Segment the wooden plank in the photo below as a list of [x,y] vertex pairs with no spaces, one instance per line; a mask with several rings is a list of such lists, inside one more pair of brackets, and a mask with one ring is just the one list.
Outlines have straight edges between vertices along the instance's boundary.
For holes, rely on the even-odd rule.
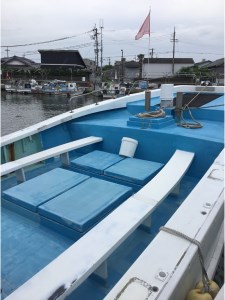
[[86,138],[85,138],[74,141],[57,146],[37,153],[28,156],[11,162],[6,163],[2,165],[1,166],[1,176],[2,176],[15,171],[36,163],[61,154],[80,148],[94,143],[101,142],[103,139],[100,137],[91,136]]

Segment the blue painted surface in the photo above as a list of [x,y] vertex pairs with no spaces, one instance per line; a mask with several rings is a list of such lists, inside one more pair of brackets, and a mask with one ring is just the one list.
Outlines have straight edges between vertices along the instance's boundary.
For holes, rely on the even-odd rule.
[[60,254],[73,244],[73,240],[61,235],[56,232],[45,227],[33,221],[2,207],[1,214],[1,238],[2,242],[1,249],[2,289],[2,299],[3,299],[49,263]]
[[89,153],[83,156],[71,161],[71,167],[73,167],[86,170],[92,172],[96,173],[103,174],[103,171],[110,166],[124,159],[125,158],[116,154],[106,152],[97,150],[94,151]]
[[140,185],[144,185],[145,184],[158,173],[163,166],[163,164],[155,162],[148,161],[134,158],[127,158],[123,160],[106,169],[104,172],[105,175],[126,181],[131,182],[133,182]]
[[[204,174],[215,158],[222,150],[224,146],[224,125],[220,118],[216,120],[207,119],[210,114],[215,112],[214,108],[201,109],[197,110],[204,115],[200,121],[203,127],[200,129],[187,129],[177,126],[176,122],[160,129],[142,126],[128,126],[127,122],[132,116],[126,108],[103,113],[99,113],[72,121],[68,125],[72,138],[75,139],[84,137],[83,134],[100,136],[104,139],[99,150],[118,154],[119,152],[121,141],[124,136],[136,139],[139,143],[134,157],[162,163],[166,163],[173,154],[178,149],[195,153],[195,157],[194,162],[188,172],[188,175],[200,178]],[[135,103],[130,103],[129,108],[142,105],[144,110],[144,101],[138,101]],[[222,115],[225,107],[220,107]],[[211,105],[216,101],[214,100]],[[195,111],[192,113],[195,115]],[[207,109],[207,114],[205,113]]]
[[[102,299],[141,253],[158,232],[160,226],[164,225],[195,185],[197,181],[205,172],[222,149],[224,145],[224,128],[223,119],[224,107],[220,106],[224,99],[221,97],[199,109],[193,110],[194,116],[200,119],[203,128],[194,130],[181,128],[174,122],[162,128],[156,128],[139,126],[128,126],[128,122],[133,113],[144,112],[144,104],[143,100],[128,105],[128,109],[121,109],[95,114],[70,121],[66,124],[62,124],[41,133],[44,149],[77,139],[92,135],[104,137],[102,144],[89,146],[71,153],[79,156],[97,149],[118,155],[121,141],[124,136],[136,139],[139,143],[134,157],[165,164],[177,149],[194,152],[195,156],[193,164],[185,177],[181,182],[180,195],[167,197],[152,215],[152,225],[151,232],[147,233],[138,229],[111,255],[108,261],[109,269],[109,280],[103,285],[90,278],[83,283],[68,299],[87,300],[91,299],[98,300]],[[67,239],[62,229],[61,234],[28,218],[7,209],[2,208],[2,291],[3,298],[14,290],[56,257],[73,243],[74,239]],[[38,169],[27,172],[27,178],[31,178],[55,167],[55,160],[51,160],[54,164],[48,164]],[[2,186],[4,190],[16,185],[15,176],[5,179]],[[96,190],[96,185],[92,185],[89,191],[89,202]],[[77,227],[83,228],[87,225],[85,215]],[[150,105],[154,105],[159,102],[159,98],[155,98]],[[56,229],[57,222],[51,221],[52,228]],[[63,225],[68,230],[75,231]],[[104,188],[104,192],[109,189]]]
[[57,168],[44,174],[22,183],[3,192],[3,198],[15,203],[29,210],[36,212],[38,206],[64,192],[85,180],[89,178],[88,176],[59,168]]
[[64,193],[42,205],[38,208],[39,214],[52,220],[83,233],[91,228],[95,224],[101,220],[105,215],[111,211],[129,197],[132,193],[132,188],[127,187],[99,179],[95,178],[91,178]]
[[184,198],[185,198],[196,183],[195,179],[189,177],[185,177],[181,182],[181,188],[179,196],[172,195],[166,198],[155,211],[152,215],[152,224],[151,231],[147,232],[141,229],[140,227],[130,235],[126,241],[111,255],[107,261],[108,263],[108,273],[109,275],[107,281],[104,283],[100,283],[91,276],[69,296],[67,300],[88,300],[92,299],[97,300],[102,300],[104,297],[118,281],[122,276],[130,267],[132,263],[133,263],[149,244],[153,240],[155,236],[158,232],[160,226],[164,226],[170,217],[175,211],[179,206]]

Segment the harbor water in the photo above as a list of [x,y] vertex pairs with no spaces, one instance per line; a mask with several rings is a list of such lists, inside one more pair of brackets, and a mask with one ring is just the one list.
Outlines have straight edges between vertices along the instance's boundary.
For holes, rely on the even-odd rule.
[[[9,134],[25,128],[32,125],[70,110],[69,102],[69,98],[65,95],[55,95],[33,94],[29,94],[25,95],[21,94],[13,94],[2,91],[1,96],[1,136]],[[95,96],[80,96],[77,100],[73,100],[74,106],[76,102],[78,107],[92,103],[96,100]]]

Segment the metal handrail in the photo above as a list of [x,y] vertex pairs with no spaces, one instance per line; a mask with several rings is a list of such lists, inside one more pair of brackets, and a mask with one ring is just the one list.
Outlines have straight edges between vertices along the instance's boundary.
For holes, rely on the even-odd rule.
[[[68,102],[69,104],[70,109],[70,113],[74,112],[73,111],[72,99],[73,100],[75,98],[83,97],[84,96],[93,94],[99,92],[103,91],[103,89],[98,89],[100,90],[95,90],[91,92],[87,93],[84,93],[79,95],[75,95],[70,98]],[[98,105],[98,103],[96,100],[95,104]]]

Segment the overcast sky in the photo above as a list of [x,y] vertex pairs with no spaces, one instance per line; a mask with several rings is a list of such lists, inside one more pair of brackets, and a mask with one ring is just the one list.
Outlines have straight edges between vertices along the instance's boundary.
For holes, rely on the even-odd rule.
[[[224,57],[224,0],[115,0],[1,0],[1,12],[2,16],[1,29],[1,46],[22,45],[48,41],[68,37],[72,37],[61,41],[29,46],[13,47],[9,48],[8,56],[24,56],[40,63],[40,55],[37,49],[62,49],[79,50],[83,58],[94,59],[94,42],[91,38],[94,25],[99,28],[101,19],[103,26],[103,64],[114,63],[115,59],[120,61],[122,52],[124,57],[128,60],[133,60],[141,53],[148,57],[149,40],[147,35],[136,41],[135,37],[146,17],[151,6],[150,35],[150,49],[154,49],[153,56],[161,58],[166,57],[172,57],[172,44],[171,40],[174,27],[176,31],[176,40],[175,57],[186,57],[193,58],[195,62],[199,62],[203,59],[215,60]],[[6,48],[2,47],[2,57],[7,56]]]

